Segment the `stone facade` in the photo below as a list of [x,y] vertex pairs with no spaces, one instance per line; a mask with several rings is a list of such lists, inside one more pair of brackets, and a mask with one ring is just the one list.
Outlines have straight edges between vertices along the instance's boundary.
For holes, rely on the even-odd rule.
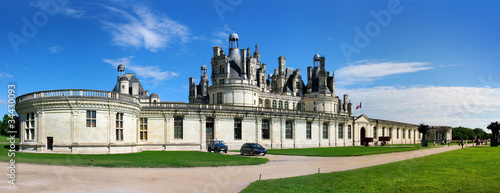
[[189,103],[161,101],[157,94],[144,90],[134,73],[125,73],[125,66],[119,64],[117,82],[112,92],[91,90],[55,90],[30,93],[18,97],[16,108],[21,120],[21,139],[19,144],[21,151],[76,153],[124,153],[148,150],[205,150],[207,139],[223,139],[231,149],[238,149],[245,142],[257,142],[268,148],[299,148],[314,147],[359,146],[367,143],[374,145],[382,136],[391,137],[389,144],[407,144],[420,143],[421,136],[417,129],[418,125],[383,120],[371,119],[364,115],[356,117],[352,116],[352,105],[345,94],[342,99],[335,95],[335,82],[333,74],[326,70],[324,57],[317,54],[313,56],[313,65],[307,69],[307,84],[302,81],[301,70],[286,67],[286,58],[282,56],[278,57],[278,65],[273,74],[266,74],[266,64],[260,62],[260,53],[256,44],[254,53],[250,55],[250,49],[239,49],[239,36],[234,33],[229,36],[229,50],[226,56],[222,47],[214,46],[211,67],[210,85],[207,66],[202,65],[200,83],[195,85],[193,76],[189,78]]

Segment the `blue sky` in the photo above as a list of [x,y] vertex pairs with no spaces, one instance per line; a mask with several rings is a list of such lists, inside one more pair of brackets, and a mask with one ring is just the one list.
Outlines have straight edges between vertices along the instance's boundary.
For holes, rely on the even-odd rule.
[[363,101],[362,109],[355,111],[355,115],[364,114],[370,117],[419,124],[461,126],[485,128],[490,121],[500,121],[500,80],[498,76],[500,56],[500,24],[500,3],[493,1],[356,1],[249,1],[241,0],[177,1],[129,1],[115,0],[101,1],[39,0],[35,1],[7,1],[0,9],[0,81],[4,88],[0,90],[0,112],[7,112],[7,84],[16,83],[18,95],[44,90],[67,89],[79,89],[112,90],[116,82],[117,71],[116,67],[121,60],[126,66],[126,72],[136,73],[145,89],[158,93],[162,101],[188,101],[188,79],[191,75],[199,82],[200,66],[204,63],[210,67],[213,46],[219,45],[227,49],[227,37],[233,30],[240,36],[240,48],[250,47],[252,53],[258,43],[262,62],[267,64],[269,73],[278,66],[277,60],[280,55],[286,56],[288,67],[300,68],[304,79],[307,66],[312,65],[312,58],[315,53],[325,56],[327,70],[335,72],[336,94],[340,96],[347,93],[355,106]]

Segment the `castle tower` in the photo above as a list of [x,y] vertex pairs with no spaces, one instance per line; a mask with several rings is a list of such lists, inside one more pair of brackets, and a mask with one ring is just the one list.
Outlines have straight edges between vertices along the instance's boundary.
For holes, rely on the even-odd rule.
[[125,66],[123,64],[119,64],[117,68],[118,70],[118,80],[119,78],[119,77],[124,76]]

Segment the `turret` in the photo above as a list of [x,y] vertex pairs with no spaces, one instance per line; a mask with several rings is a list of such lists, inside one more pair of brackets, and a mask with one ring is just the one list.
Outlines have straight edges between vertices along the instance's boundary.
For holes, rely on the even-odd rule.
[[258,47],[257,42],[255,46],[255,51],[253,55],[254,57],[255,58],[256,58],[258,64],[260,61],[260,52],[258,51]]
[[344,100],[343,98],[343,107],[344,111],[347,111],[348,109],[348,96],[349,95],[345,94],[343,96]]
[[286,60],[287,59],[283,56],[281,56],[278,58],[279,64],[279,70],[280,74],[278,75],[282,76],[285,76]]
[[119,83],[119,92],[123,94],[130,94],[129,91],[129,79],[125,76],[121,76],[118,81]]

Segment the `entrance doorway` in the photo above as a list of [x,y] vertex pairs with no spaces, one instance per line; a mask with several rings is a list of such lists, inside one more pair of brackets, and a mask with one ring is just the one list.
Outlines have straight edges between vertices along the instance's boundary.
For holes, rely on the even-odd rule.
[[53,137],[47,137],[47,150],[53,150]]
[[359,145],[363,146],[367,144],[365,144],[366,132],[364,127],[362,127],[360,132],[360,136],[361,140],[360,138],[361,144]]
[[214,119],[212,118],[207,118],[206,121],[206,141],[208,142],[214,139]]

